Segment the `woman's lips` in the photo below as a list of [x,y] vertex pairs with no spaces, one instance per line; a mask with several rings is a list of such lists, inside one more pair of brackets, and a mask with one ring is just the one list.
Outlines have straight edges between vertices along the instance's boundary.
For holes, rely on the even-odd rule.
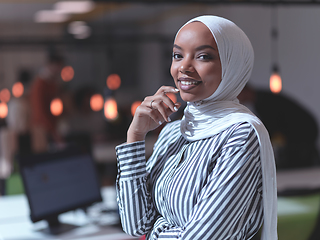
[[179,88],[182,90],[186,91],[190,90],[194,88],[202,82],[200,81],[199,81],[188,79],[178,79]]

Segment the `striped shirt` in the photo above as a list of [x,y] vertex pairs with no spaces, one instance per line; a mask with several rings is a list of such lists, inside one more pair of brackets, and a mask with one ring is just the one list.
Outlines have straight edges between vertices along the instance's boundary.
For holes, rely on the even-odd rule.
[[180,132],[180,120],[166,125],[161,132],[155,145],[153,153],[147,162],[145,158],[145,141],[120,145],[116,147],[118,163],[117,192],[117,198],[123,230],[130,235],[137,236],[146,234],[147,239],[174,239],[205,240],[209,239],[218,240],[246,240],[252,238],[259,229],[263,220],[262,187],[262,175],[259,155],[260,151],[257,136],[252,126],[248,123],[241,123],[235,124],[220,133],[208,138],[190,142],[183,138]]

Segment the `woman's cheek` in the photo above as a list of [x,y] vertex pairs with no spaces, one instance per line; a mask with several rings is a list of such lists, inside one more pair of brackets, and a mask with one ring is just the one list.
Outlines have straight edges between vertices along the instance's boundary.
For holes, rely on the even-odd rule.
[[176,79],[175,76],[176,75],[175,72],[175,68],[173,62],[170,69],[170,73],[173,78]]

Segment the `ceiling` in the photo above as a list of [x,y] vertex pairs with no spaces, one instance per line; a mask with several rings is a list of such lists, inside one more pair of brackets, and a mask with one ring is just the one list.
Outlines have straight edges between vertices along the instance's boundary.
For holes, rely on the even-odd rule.
[[[54,4],[59,0],[0,0],[0,43],[2,47],[23,44],[31,45],[51,42],[58,43],[62,41],[73,44],[74,38],[65,38],[65,33],[69,23],[75,21],[84,21],[90,24],[93,28],[92,32],[100,32],[101,28],[105,33],[106,25],[116,28],[121,25],[129,28],[135,24],[138,26],[145,23],[154,23],[163,19],[185,13],[193,9],[193,5],[190,6],[191,3],[204,8],[209,4],[217,4],[221,5],[230,4],[245,4],[249,5],[260,4],[319,4],[320,0],[224,0],[151,0],[95,0],[95,7],[90,12],[83,14],[74,14],[65,22],[51,24],[49,28],[47,24],[39,24],[34,21],[35,13],[41,10],[54,10]],[[101,37],[91,39],[86,43],[97,41],[102,41]]]
[[[320,0],[244,0],[167,0],[119,0],[115,1],[105,0],[95,0],[96,6],[93,11],[86,14],[73,15],[70,20],[95,20],[102,16],[114,18],[125,20],[139,20],[139,19],[153,16],[158,13],[165,12],[169,5],[173,5],[189,3],[226,4],[296,4],[320,4]],[[48,10],[53,9],[54,3],[59,2],[56,0],[0,0],[0,22],[33,22],[34,16],[35,13],[40,10]],[[154,4],[158,4],[158,6],[150,11],[150,5]]]

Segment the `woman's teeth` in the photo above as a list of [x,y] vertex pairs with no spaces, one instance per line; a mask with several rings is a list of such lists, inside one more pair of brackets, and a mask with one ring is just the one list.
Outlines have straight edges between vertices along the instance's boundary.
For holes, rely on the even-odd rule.
[[180,81],[182,85],[196,85],[199,83],[196,81]]

